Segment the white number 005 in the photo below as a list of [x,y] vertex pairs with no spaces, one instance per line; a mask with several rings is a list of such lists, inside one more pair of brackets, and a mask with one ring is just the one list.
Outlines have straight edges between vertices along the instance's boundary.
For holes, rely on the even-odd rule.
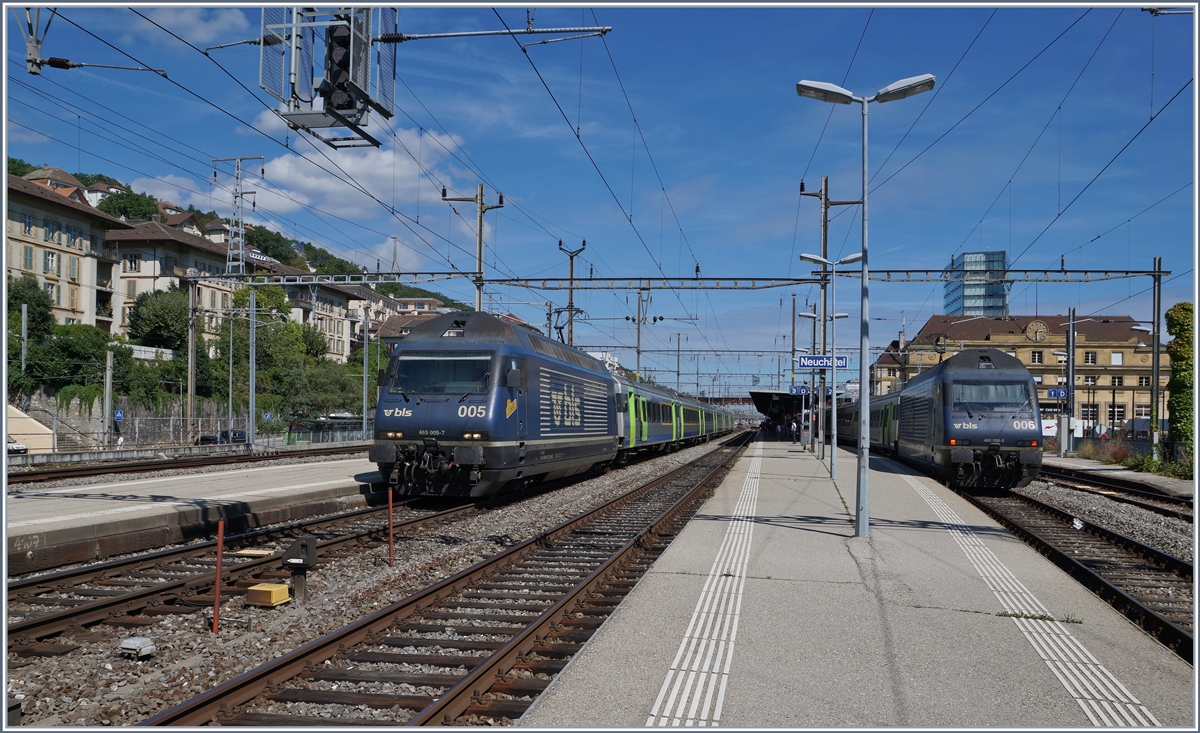
[[473,406],[463,405],[458,408],[458,417],[486,417],[487,413],[487,409],[486,406]]

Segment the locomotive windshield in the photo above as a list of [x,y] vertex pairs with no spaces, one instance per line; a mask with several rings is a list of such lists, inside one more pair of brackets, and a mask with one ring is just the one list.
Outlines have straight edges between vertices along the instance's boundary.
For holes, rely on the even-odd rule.
[[1027,382],[953,382],[952,387],[952,409],[957,412],[979,413],[1002,412],[1017,412],[1031,407],[1029,388]]
[[453,352],[404,352],[398,355],[388,387],[389,394],[486,394],[489,385],[493,356],[492,352],[473,351]]

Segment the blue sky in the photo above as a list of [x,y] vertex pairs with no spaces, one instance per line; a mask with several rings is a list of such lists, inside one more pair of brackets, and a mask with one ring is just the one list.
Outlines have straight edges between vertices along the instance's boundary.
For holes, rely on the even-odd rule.
[[[211,184],[210,157],[265,155],[267,162],[252,218],[371,267],[392,262],[391,234],[400,238],[399,267],[415,270],[473,269],[474,205],[441,203],[441,185],[464,197],[485,181],[489,204],[503,191],[508,205],[485,215],[488,276],[566,277],[568,260],[556,247],[588,245],[576,264],[576,274],[619,277],[704,276],[775,277],[810,273],[797,255],[819,251],[819,203],[797,193],[802,175],[813,192],[828,175],[833,199],[859,199],[861,180],[861,118],[857,106],[829,105],[795,95],[798,79],[828,81],[867,95],[900,78],[930,72],[938,77],[936,91],[870,108],[870,268],[942,268],[955,252],[1006,249],[1016,268],[1083,268],[1149,269],[1156,254],[1175,275],[1164,287],[1163,306],[1194,298],[1195,185],[1194,16],[1152,16],[1138,7],[758,8],[548,7],[533,12],[534,27],[610,25],[607,37],[521,48],[508,37],[415,41],[398,45],[397,115],[385,126],[376,118],[370,128],[385,140],[382,149],[335,151],[285,130],[257,83],[258,47],[240,46],[211,53],[228,72],[126,8],[60,7],[42,54],[116,66],[135,63],[103,41],[170,75],[88,68],[25,74],[23,44],[11,12],[7,16],[7,154],[35,163],[109,174],[177,204],[228,211],[228,194]],[[787,350],[792,292],[801,310],[817,288],[754,291],[655,291],[648,313],[668,319],[642,329],[644,350],[673,350],[679,333],[685,349]],[[1102,314],[1150,318],[1149,279],[1082,285],[1013,286],[1011,312]],[[577,291],[576,344],[608,346],[633,367],[635,292]],[[139,11],[200,48],[254,37],[261,19],[258,7],[171,7]],[[895,338],[904,315],[910,335],[942,308],[941,284],[872,284],[871,343],[881,346]],[[744,353],[683,359],[684,388],[712,390],[718,370],[729,391],[743,391],[753,373],[774,380],[776,356]],[[501,28],[491,6],[471,8],[401,8],[400,31],[425,34]],[[492,306],[544,324],[546,300],[565,307],[566,292],[489,289]],[[829,237],[831,258],[861,249],[859,207],[834,208]],[[858,280],[839,281],[839,344],[857,344]],[[644,353],[643,367],[674,383],[675,354]],[[474,289],[464,280],[430,286],[471,303]],[[331,160],[376,196],[375,202],[315,164],[333,170]],[[526,25],[526,7],[498,10],[510,28]],[[809,322],[799,322],[797,346],[808,346]]]

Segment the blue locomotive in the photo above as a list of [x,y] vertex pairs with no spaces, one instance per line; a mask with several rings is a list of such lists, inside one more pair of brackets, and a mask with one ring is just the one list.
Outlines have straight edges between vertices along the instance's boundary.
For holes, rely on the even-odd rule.
[[641,451],[670,449],[730,432],[735,425],[732,414],[662,388],[632,382],[611,375],[603,363],[585,353],[483,312],[445,314],[415,327],[395,349],[380,382],[374,442],[368,454],[386,481],[404,494],[489,496],[509,485],[567,477],[616,462]]
[[[909,380],[900,392],[870,398],[870,449],[895,456],[934,475],[952,487],[1009,488],[1026,486],[1039,475],[1042,459],[1042,431],[1036,385],[1020,360],[996,349],[967,349]],[[858,444],[859,402],[838,407],[838,438],[850,444]]]

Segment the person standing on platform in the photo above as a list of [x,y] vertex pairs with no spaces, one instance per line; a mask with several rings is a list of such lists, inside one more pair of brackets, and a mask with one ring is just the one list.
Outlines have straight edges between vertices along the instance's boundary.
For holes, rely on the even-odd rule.
[[124,440],[122,435],[118,435],[117,441],[116,442],[116,446],[118,450],[123,450]]
[[792,444],[796,444],[797,426],[795,420],[793,420],[790,425]]

